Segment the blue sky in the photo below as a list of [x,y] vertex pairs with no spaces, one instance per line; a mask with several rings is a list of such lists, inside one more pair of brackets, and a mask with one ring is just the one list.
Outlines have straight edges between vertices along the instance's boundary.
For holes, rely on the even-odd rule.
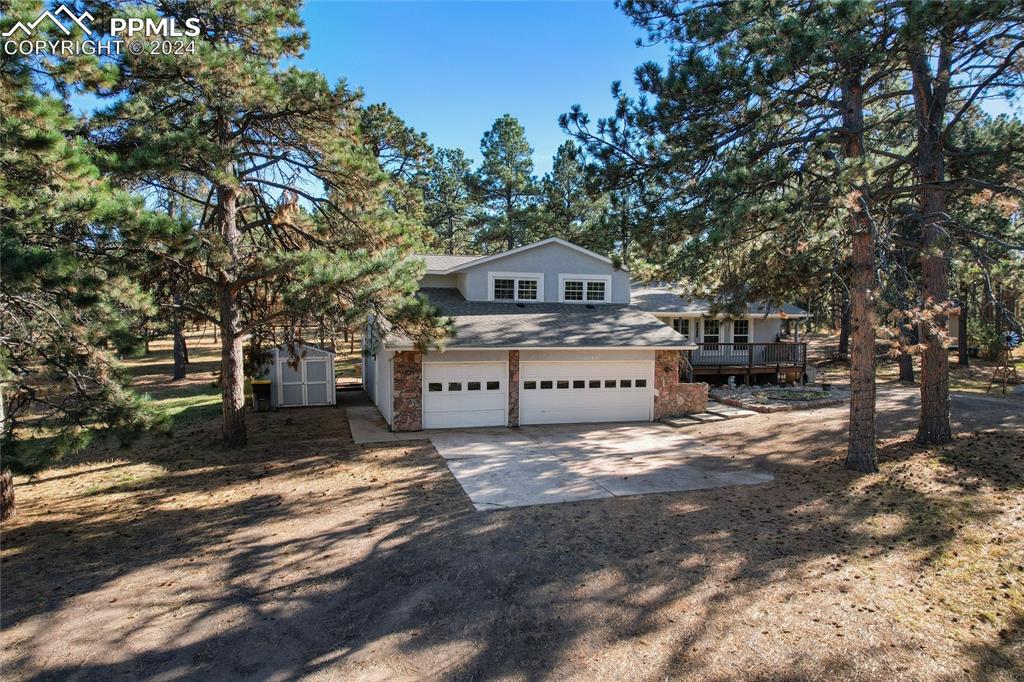
[[609,91],[613,79],[632,87],[632,70],[647,59],[664,62],[667,52],[662,46],[637,48],[634,41],[643,34],[610,1],[541,2],[337,2],[313,0],[302,11],[311,38],[303,65],[324,72],[330,81],[343,77],[364,90],[367,103],[385,102],[412,127],[427,133],[433,145],[462,148],[477,163],[480,159],[479,146],[482,135],[499,116],[509,112],[523,124],[534,154],[537,175],[548,171],[556,148],[567,139],[558,126],[557,117],[578,102],[594,118],[611,113],[613,104]]
[[[386,102],[405,122],[426,134],[435,146],[461,148],[478,164],[480,139],[498,116],[509,113],[520,119],[534,152],[536,175],[549,171],[553,154],[566,138],[557,124],[557,117],[579,103],[593,119],[610,114],[614,105],[609,93],[612,80],[621,80],[629,93],[634,93],[633,68],[650,59],[664,64],[669,53],[664,46],[636,47],[635,40],[644,35],[609,0],[539,1],[522,0],[509,2],[479,0],[401,1],[311,0],[301,9],[311,41],[302,65],[323,72],[332,82],[345,77],[351,86],[364,89],[366,103]],[[1003,99],[981,105],[993,115],[1012,111]],[[95,106],[95,98],[81,95],[72,101],[76,109],[83,112]]]

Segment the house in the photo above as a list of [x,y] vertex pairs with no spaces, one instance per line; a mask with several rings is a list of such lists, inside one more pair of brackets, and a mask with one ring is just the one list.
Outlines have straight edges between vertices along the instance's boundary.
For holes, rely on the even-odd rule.
[[555,237],[505,252],[489,256],[416,255],[427,264],[420,291],[453,323],[453,334],[439,350],[418,351],[410,340],[394,334],[370,335],[364,347],[363,374],[366,391],[394,431],[409,431],[430,428],[611,421],[648,421],[705,409],[708,386],[680,381],[683,353],[698,347],[648,312],[632,306],[629,273],[602,256]]
[[706,302],[685,301],[675,292],[659,290],[669,298],[656,299],[644,289],[633,290],[628,272],[603,256],[555,237],[491,256],[417,255],[426,265],[420,291],[453,323],[453,334],[440,349],[418,350],[410,340],[393,333],[374,334],[372,324],[366,336],[362,374],[367,392],[394,431],[412,431],[430,428],[622,421],[650,421],[704,410],[708,385],[694,381],[693,367],[712,356],[736,362],[744,352],[744,371],[756,364],[774,372],[796,361],[798,344],[776,342],[786,320],[804,319],[807,313],[792,307],[764,310],[754,307],[743,321],[709,316]]
[[807,312],[791,304],[776,306],[748,303],[741,315],[730,315],[723,312],[711,312],[715,309],[710,301],[689,296],[686,292],[668,285],[634,285],[631,297],[634,306],[655,316],[697,346],[686,356],[692,372],[691,379],[733,376],[741,377],[749,384],[761,378],[773,379],[777,376],[792,380],[800,380],[807,371],[806,343],[800,342],[800,324],[808,318]]

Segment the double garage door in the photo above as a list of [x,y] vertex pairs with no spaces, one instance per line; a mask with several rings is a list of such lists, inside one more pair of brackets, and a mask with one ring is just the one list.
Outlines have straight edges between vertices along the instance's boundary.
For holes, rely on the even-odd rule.
[[653,415],[653,361],[631,354],[622,360],[589,359],[582,354],[570,354],[535,360],[521,360],[519,386],[507,386],[508,367],[506,362],[423,362],[423,428],[447,428],[481,426],[503,426],[507,424],[508,390],[517,390],[519,394],[520,423],[524,425],[616,421],[649,421]]
[[530,361],[521,363],[520,424],[545,424],[616,421],[647,421],[652,418],[653,402],[652,393],[653,363],[649,361],[630,362],[618,361]]

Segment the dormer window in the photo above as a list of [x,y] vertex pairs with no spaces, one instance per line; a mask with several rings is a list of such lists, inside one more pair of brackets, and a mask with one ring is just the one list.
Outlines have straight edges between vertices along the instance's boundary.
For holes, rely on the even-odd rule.
[[560,302],[579,303],[610,302],[610,276],[560,275]]
[[500,278],[494,280],[493,289],[493,298],[496,300],[514,300],[515,296],[515,280],[511,279]]
[[538,301],[543,287],[543,275],[539,273],[490,273],[490,300],[499,301]]

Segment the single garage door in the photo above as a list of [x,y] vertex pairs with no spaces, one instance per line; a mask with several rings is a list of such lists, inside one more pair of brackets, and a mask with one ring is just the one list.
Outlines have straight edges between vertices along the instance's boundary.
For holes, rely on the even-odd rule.
[[444,428],[486,426],[505,426],[507,405],[507,366],[505,362],[425,362],[423,366],[423,428]]
[[612,362],[562,361],[521,363],[520,420],[521,424],[542,424],[623,421],[650,421],[653,415],[653,361]]

